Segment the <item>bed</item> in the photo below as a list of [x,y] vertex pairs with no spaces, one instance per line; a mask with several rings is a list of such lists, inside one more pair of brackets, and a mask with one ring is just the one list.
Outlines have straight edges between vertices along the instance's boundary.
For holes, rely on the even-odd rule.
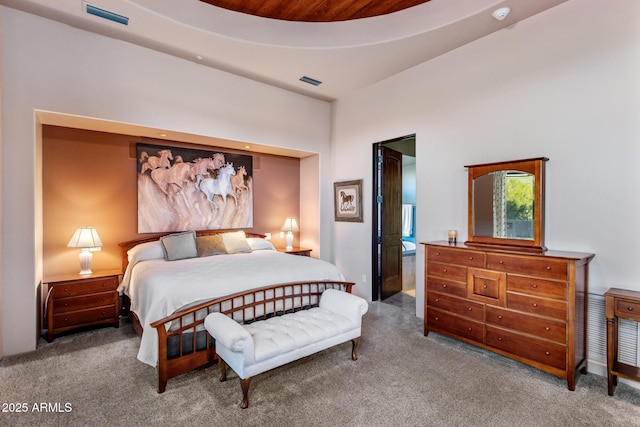
[[[216,360],[215,345],[203,327],[204,318],[211,312],[220,310],[219,301],[226,296],[280,284],[291,284],[290,292],[318,295],[327,288],[350,292],[354,283],[345,281],[343,276],[335,266],[325,261],[278,252],[261,234],[235,230],[206,230],[202,231],[157,235],[121,243],[124,277],[118,289],[129,306],[133,324],[141,339],[138,355],[139,360],[158,369],[158,392],[163,392],[169,379]],[[263,317],[269,313],[258,313]]]

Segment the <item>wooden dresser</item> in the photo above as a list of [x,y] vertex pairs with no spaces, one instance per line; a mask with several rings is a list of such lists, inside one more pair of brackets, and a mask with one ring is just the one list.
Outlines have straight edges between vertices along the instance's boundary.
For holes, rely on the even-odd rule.
[[588,264],[594,254],[551,251],[540,253],[514,252],[461,245],[450,245],[447,241],[425,243],[425,278],[424,335],[431,331],[461,340],[522,362],[567,380],[568,390],[574,390],[579,371],[586,372],[587,356],[587,310]]
[[48,285],[46,304],[46,310],[47,316],[46,323],[48,330],[47,339],[50,343],[56,334],[81,327],[102,324],[112,324],[116,329],[119,325],[120,304],[117,289],[120,277],[122,273],[118,270],[96,271],[90,275],[69,274],[45,278],[44,282]]

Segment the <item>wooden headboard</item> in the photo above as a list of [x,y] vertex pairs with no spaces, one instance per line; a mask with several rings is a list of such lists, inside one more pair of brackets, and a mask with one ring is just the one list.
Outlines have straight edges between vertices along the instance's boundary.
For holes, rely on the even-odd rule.
[[[157,234],[147,235],[141,238],[125,242],[119,243],[121,249],[122,271],[124,273],[128,265],[128,256],[127,252],[132,248],[139,244],[149,242],[156,241],[160,238],[167,235],[174,234],[172,233],[163,233]],[[196,236],[205,236],[218,234],[228,232],[244,231],[247,237],[265,238],[265,234],[256,233],[251,231],[236,229],[231,230],[200,230],[196,231]]]

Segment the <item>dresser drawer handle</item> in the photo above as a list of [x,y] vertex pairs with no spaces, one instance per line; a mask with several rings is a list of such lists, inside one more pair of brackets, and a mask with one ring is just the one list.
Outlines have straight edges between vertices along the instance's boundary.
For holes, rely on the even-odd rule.
[[435,302],[439,302],[440,301],[438,297],[437,299],[436,297]]
[[504,264],[504,262],[505,261],[501,260],[500,259],[499,264]]
[[487,287],[487,285],[483,285],[483,288],[486,289]]
[[630,307],[627,307],[628,312],[629,311],[633,311],[633,307],[632,306],[628,306]]
[[443,284],[443,288],[447,288],[447,285],[445,284]]
[[498,315],[498,319],[503,319],[503,316],[502,315]]
[[550,352],[549,351],[545,351],[545,355],[549,356],[550,354]]
[[550,327],[545,327],[546,332],[547,331],[550,331]]
[[443,269],[443,272],[446,273],[447,273],[447,269]]
[[469,260],[473,260],[474,259],[472,255],[471,257],[470,255]]
[[532,305],[533,307],[537,307],[539,305],[537,303],[533,303]]
[[534,288],[537,288],[539,286],[536,284],[532,284],[533,289]]
[[468,307],[468,311],[470,312],[474,309],[472,307]]
[[551,270],[551,267],[550,266],[546,266],[546,270]]
[[470,328],[469,326],[468,331],[470,331],[471,333],[472,329],[471,326]]
[[435,252],[435,255],[438,256],[441,254],[439,252]]
[[435,319],[437,321],[439,321],[439,317],[436,316]]
[[498,341],[503,341],[503,339],[504,338],[500,337],[499,336]]

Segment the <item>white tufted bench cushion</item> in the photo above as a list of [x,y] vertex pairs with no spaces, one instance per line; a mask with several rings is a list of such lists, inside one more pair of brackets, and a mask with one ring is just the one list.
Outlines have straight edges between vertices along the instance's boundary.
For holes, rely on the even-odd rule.
[[216,341],[216,352],[221,360],[222,373],[221,382],[226,379],[226,365],[230,366],[242,380],[243,396],[242,408],[248,406],[248,388],[251,377],[258,374],[344,342],[353,341],[352,358],[357,359],[356,352],[358,341],[361,334],[361,319],[368,309],[368,304],[364,299],[342,291],[328,289],[323,292],[318,307],[279,316],[245,325],[240,324],[222,313],[212,313],[207,316],[204,323],[207,330]]

